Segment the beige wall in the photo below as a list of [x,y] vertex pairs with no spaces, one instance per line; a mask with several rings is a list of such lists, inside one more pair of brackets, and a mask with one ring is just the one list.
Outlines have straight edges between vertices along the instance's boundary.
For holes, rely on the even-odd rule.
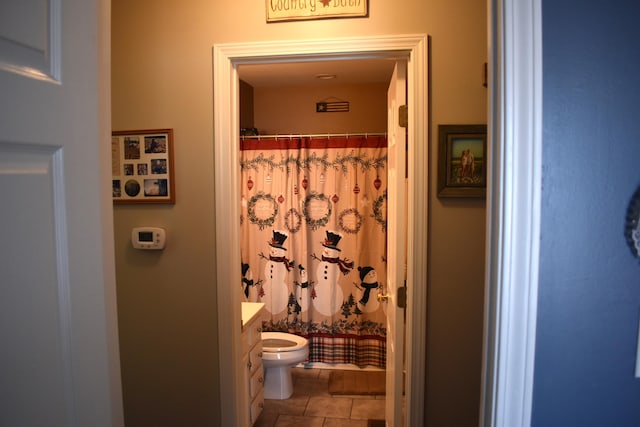
[[[347,86],[337,85],[318,87],[304,87],[258,88],[254,89],[255,126],[263,133],[269,134],[294,133],[327,133],[386,132],[387,122],[387,84],[367,84]],[[337,113],[316,113],[314,104],[329,98],[349,102],[349,112]]]
[[[486,0],[402,0],[393,2],[370,0],[369,18],[265,24],[263,0],[224,1],[112,0],[112,50],[113,124],[114,130],[174,128],[176,204],[172,206],[118,206],[114,207],[118,304],[125,417],[128,426],[218,425],[219,404],[216,287],[215,274],[213,152],[212,47],[216,43],[375,35],[425,33],[431,35],[431,97],[432,141],[437,141],[437,124],[486,123],[486,90],[481,84],[481,68],[486,59]],[[427,386],[426,413],[430,425],[477,425],[480,383],[484,250],[485,202],[474,200],[442,201],[431,196],[430,231]],[[160,253],[131,250],[129,238],[131,228],[142,224],[167,228],[168,247]],[[437,153],[431,148],[431,194],[435,194]]]
[[254,91],[253,87],[244,81],[240,80],[239,94],[240,110],[239,120],[241,129],[254,128]]

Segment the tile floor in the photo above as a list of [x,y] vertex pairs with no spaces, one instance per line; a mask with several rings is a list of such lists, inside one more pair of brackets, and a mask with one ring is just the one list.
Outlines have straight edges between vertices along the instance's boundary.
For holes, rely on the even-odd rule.
[[343,396],[331,396],[328,391],[328,381],[331,370],[327,369],[309,369],[297,368],[292,368],[294,388],[294,393],[288,400],[265,400],[264,410],[253,427],[367,427],[367,419],[384,419],[385,405],[384,395],[368,396],[355,395]]

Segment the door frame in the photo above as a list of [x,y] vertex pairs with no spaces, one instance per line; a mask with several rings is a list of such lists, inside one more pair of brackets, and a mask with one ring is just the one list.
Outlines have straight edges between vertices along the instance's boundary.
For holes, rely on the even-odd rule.
[[406,58],[408,63],[408,159],[408,196],[407,289],[406,362],[406,425],[424,425],[424,389],[426,350],[426,299],[427,263],[412,260],[427,260],[427,222],[422,220],[424,212],[428,212],[428,168],[429,128],[428,95],[428,40],[425,34],[350,38],[226,44],[215,45],[213,49],[214,95],[214,131],[216,227],[217,300],[219,329],[218,333],[221,394],[221,420],[223,425],[235,425],[243,409],[239,407],[242,377],[240,344],[241,306],[239,287],[232,284],[241,284],[239,228],[240,209],[239,154],[239,83],[237,67],[243,64],[350,59],[393,58]]
[[526,427],[531,424],[536,336],[542,173],[542,27],[541,0],[488,0],[489,86],[488,128],[490,137],[487,212],[487,232],[483,374],[480,412],[480,426]]

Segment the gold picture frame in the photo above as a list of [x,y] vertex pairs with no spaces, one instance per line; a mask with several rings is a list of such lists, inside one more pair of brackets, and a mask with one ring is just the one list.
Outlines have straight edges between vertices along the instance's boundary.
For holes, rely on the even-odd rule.
[[112,131],[112,196],[114,204],[175,204],[173,149],[173,129],[153,129],[148,130]]

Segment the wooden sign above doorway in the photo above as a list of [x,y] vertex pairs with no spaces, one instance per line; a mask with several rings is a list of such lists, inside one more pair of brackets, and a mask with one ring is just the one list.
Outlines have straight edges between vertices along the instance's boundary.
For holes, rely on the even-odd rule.
[[266,0],[266,19],[268,23],[286,21],[309,20],[332,18],[343,18],[368,17],[368,0]]

